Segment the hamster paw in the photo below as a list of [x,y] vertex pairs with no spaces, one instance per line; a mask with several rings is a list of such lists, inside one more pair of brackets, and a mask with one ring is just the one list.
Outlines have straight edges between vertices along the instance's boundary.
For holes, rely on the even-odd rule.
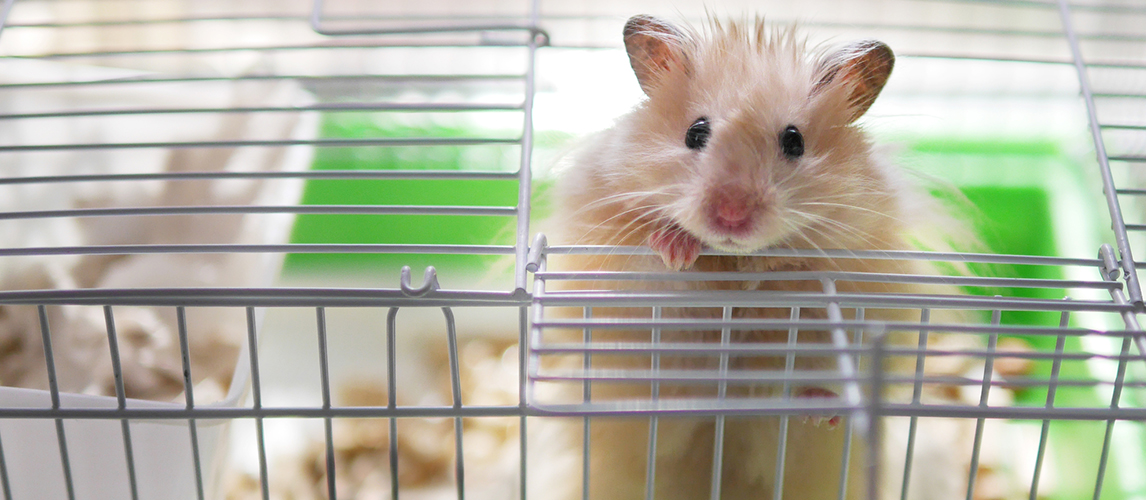
[[[833,430],[841,423],[841,417],[838,415],[824,416],[826,415],[803,415],[802,422],[806,423],[810,421],[814,426],[819,427],[826,422],[828,430]],[[829,390],[818,387],[808,387],[799,390],[795,395],[798,398],[838,398],[837,393]]]
[[671,269],[677,271],[689,268],[697,260],[702,246],[699,240],[679,227],[671,226],[672,227],[656,229],[648,238],[648,245],[661,256],[666,266]]

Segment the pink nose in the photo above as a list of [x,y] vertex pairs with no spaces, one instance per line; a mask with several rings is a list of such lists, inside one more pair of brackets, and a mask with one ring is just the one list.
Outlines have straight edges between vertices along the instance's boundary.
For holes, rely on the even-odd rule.
[[713,192],[711,198],[711,223],[714,229],[720,232],[731,233],[741,233],[747,231],[750,227],[757,207],[757,203],[753,196],[741,188],[726,188]]
[[747,203],[742,200],[737,200],[726,199],[717,202],[716,209],[716,220],[719,225],[729,228],[734,228],[744,224],[750,217],[751,211]]

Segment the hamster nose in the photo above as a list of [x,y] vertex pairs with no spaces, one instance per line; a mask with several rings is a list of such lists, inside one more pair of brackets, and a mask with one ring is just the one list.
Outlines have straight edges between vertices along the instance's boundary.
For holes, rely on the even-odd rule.
[[713,198],[711,216],[712,224],[717,231],[735,233],[742,233],[749,229],[757,206],[756,200],[748,193],[741,189],[726,189],[715,192]]
[[749,206],[741,200],[723,200],[717,204],[716,211],[716,219],[719,224],[729,228],[740,225],[748,219],[750,214]]

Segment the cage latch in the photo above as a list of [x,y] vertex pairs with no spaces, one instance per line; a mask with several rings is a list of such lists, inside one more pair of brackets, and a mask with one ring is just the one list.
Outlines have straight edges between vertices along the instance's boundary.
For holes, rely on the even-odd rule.
[[431,292],[436,291],[440,288],[436,274],[436,269],[432,266],[428,266],[425,270],[422,286],[415,288],[411,287],[411,268],[408,266],[403,266],[401,273],[400,285],[402,293],[409,297],[422,297]]

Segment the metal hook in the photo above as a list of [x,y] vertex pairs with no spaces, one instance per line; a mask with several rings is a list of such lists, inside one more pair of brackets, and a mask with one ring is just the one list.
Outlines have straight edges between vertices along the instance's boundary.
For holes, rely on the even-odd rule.
[[427,267],[424,274],[423,283],[419,288],[411,288],[411,268],[408,266],[404,266],[401,271],[401,278],[400,283],[401,289],[404,295],[412,297],[421,297],[440,288],[436,274],[436,269],[432,266]]
[[534,244],[530,247],[527,259],[526,267],[526,271],[536,273],[540,268],[541,262],[544,252],[548,245],[546,235],[539,233],[535,236]]
[[1115,258],[1113,248],[1108,244],[1102,244],[1098,256],[1102,261],[1101,270],[1103,278],[1108,281],[1114,281],[1119,279],[1121,267],[1117,259]]

